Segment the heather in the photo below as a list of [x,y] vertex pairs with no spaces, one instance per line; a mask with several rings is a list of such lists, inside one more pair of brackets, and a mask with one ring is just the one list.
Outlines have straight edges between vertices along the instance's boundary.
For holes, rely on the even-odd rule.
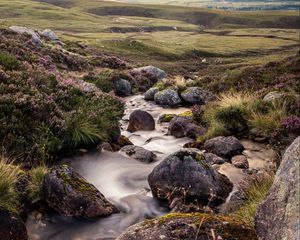
[[31,164],[55,159],[63,153],[67,153],[81,147],[90,148],[97,145],[102,141],[110,141],[111,136],[113,136],[119,120],[123,112],[123,103],[115,96],[104,93],[95,85],[84,81],[79,76],[78,72],[92,69],[88,59],[84,56],[69,52],[53,45],[46,45],[41,47],[32,45],[27,36],[18,36],[3,29],[0,33],[1,42],[0,49],[0,126],[0,144],[7,154],[12,155],[19,160]]

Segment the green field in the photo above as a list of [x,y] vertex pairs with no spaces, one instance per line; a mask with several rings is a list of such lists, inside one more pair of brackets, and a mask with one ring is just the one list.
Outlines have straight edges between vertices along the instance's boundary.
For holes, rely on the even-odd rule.
[[41,1],[19,0],[0,0],[0,26],[5,27],[12,25],[26,26],[38,29],[49,28],[57,32],[64,41],[71,40],[94,45],[108,52],[114,53],[141,64],[156,64],[171,70],[175,65],[185,65],[199,58],[222,58],[225,64],[259,64],[283,58],[296,52],[299,48],[299,33],[298,24],[300,18],[297,12],[289,11],[256,11],[244,12],[212,10],[196,8],[156,5],[150,5],[130,4],[92,0],[87,1],[81,0],[47,0]]

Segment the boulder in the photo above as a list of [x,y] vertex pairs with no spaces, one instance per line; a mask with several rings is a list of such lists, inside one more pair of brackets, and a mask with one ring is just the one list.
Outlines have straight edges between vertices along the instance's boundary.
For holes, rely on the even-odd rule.
[[203,127],[199,126],[192,122],[192,118],[191,117],[187,117],[175,116],[171,121],[169,125],[168,132],[168,134],[173,136],[177,138],[187,137],[195,139],[196,137],[204,134],[205,133],[205,129]]
[[204,205],[209,202],[213,205],[218,205],[224,202],[232,189],[233,185],[227,177],[215,171],[205,158],[205,156],[200,152],[194,149],[183,149],[169,156],[156,166],[148,177],[148,181],[153,195],[156,198],[163,200],[168,200],[170,204],[174,198],[184,198],[186,203],[196,201]]
[[145,163],[149,163],[153,162],[156,158],[156,155],[152,152],[141,147],[132,145],[129,145],[124,147],[119,151],[124,152],[124,153],[132,158]]
[[134,132],[142,130],[149,131],[151,131],[155,129],[155,122],[153,117],[152,116],[152,115],[145,111],[141,110],[135,110],[130,114],[129,121],[129,125],[127,130],[130,132]]
[[218,156],[212,153],[204,153],[204,155],[206,159],[211,165],[218,164],[223,164],[227,161],[225,159]]
[[144,66],[146,67],[141,67],[132,69],[130,72],[133,76],[140,75],[145,75],[146,77],[150,76],[150,77],[155,79],[157,81],[161,80],[167,76],[167,74],[162,70],[156,67],[152,66]]
[[231,159],[233,156],[242,154],[243,150],[245,149],[244,147],[238,139],[233,136],[226,137],[220,136],[208,140],[204,143],[204,147],[207,152],[210,152],[227,159]]
[[180,94],[181,98],[187,103],[190,104],[194,104],[203,105],[207,102],[212,100],[214,97],[211,93],[202,89],[198,87],[190,87],[188,88]]
[[54,42],[60,42],[60,40],[58,36],[57,37],[56,33],[49,29],[45,29],[45,30],[41,32],[41,36],[45,37],[45,38]]
[[164,90],[159,92],[154,95],[154,101],[157,103],[155,104],[171,107],[179,106],[178,105],[182,103],[181,99],[176,91],[171,89],[166,89]]
[[0,208],[0,239],[3,240],[26,240],[28,239],[26,227],[24,223],[20,217],[16,214],[7,210]]
[[300,204],[299,200],[300,196],[300,137],[298,137],[290,146],[286,151],[284,155],[280,166],[276,174],[274,182],[265,201],[262,203],[257,212],[256,219],[256,230],[259,238],[266,240],[289,240],[291,239],[300,240],[299,232],[300,234],[299,214]]
[[42,45],[42,42],[40,37],[38,33],[35,31],[26,27],[15,26],[11,26],[10,28],[9,26],[9,29],[17,33],[22,34],[27,34],[31,36],[31,40],[33,44],[38,45]]
[[191,214],[173,213],[151,220],[147,220],[130,227],[116,239],[119,240],[140,240],[144,239],[151,240],[175,240],[179,239],[190,240],[206,240],[210,239],[223,240],[257,240],[257,237],[253,228],[247,225],[243,222],[237,220],[231,217],[225,216],[197,213]]
[[115,93],[120,96],[127,96],[131,95],[132,91],[132,87],[130,82],[127,80],[123,79],[119,79],[115,81]]
[[52,168],[45,176],[42,188],[43,198],[50,207],[60,214],[66,216],[95,217],[106,216],[118,212],[118,209],[105,198],[104,195],[99,192],[96,187],[89,183],[72,168],[66,165],[60,165]]
[[246,156],[242,155],[236,155],[238,156],[234,156],[231,160],[231,162],[235,167],[243,169],[248,169],[249,167],[249,163]]
[[146,91],[144,95],[144,99],[147,101],[152,101],[154,100],[154,96],[158,91],[159,93],[159,89],[157,87],[153,87],[151,88],[147,91]]
[[118,145],[121,147],[123,147],[129,145],[133,145],[133,144],[126,136],[122,135],[118,138],[118,139],[116,143]]

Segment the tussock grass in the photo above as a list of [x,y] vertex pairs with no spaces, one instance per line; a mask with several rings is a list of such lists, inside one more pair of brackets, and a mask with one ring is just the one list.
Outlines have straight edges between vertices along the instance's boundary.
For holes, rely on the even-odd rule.
[[76,148],[76,147],[85,146],[92,144],[99,141],[105,137],[102,130],[98,125],[91,122],[88,118],[88,116],[81,115],[74,118],[70,118],[68,121],[67,126],[67,133],[65,137],[64,144],[66,146]]
[[244,221],[253,226],[254,226],[254,222],[256,213],[259,206],[263,201],[266,197],[269,190],[273,183],[274,178],[273,174],[269,174],[265,173],[266,174],[260,174],[252,176],[247,179],[242,183],[241,190],[245,198],[244,202],[233,215],[236,219]]
[[34,203],[40,200],[42,185],[44,178],[45,175],[48,171],[48,169],[46,165],[41,165],[37,167],[30,170],[29,172],[30,178],[30,182],[28,186],[28,196],[31,202]]
[[13,212],[18,212],[19,210],[18,194],[15,188],[15,184],[17,183],[18,179],[19,176],[22,171],[21,170],[18,166],[12,164],[9,159],[5,158],[4,156],[0,156],[0,207]]
[[267,137],[281,127],[282,122],[288,115],[287,106],[288,106],[285,100],[272,102],[267,102],[262,100],[256,94],[252,94],[245,92],[241,92],[239,93],[226,93],[221,95],[217,101],[207,106],[204,112],[203,119],[208,126],[208,132],[199,138],[199,141],[204,141],[210,138],[222,135],[235,135],[242,134],[249,131],[253,135]]

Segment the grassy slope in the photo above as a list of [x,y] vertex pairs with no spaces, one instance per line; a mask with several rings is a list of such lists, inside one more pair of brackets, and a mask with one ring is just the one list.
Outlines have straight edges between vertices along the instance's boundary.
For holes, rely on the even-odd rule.
[[[37,28],[50,28],[58,32],[64,40],[71,40],[80,41],[95,45],[106,51],[117,53],[142,64],[152,63],[167,68],[172,68],[174,61],[189,61],[194,57],[231,57],[233,62],[240,62],[253,63],[263,63],[272,59],[279,59],[295,52],[293,45],[297,44],[299,39],[299,30],[293,29],[278,29],[269,27],[296,28],[299,18],[295,12],[245,12],[223,11],[171,6],[128,4],[95,0],[84,1],[80,0],[44,0],[43,2],[26,0],[0,0],[0,25],[7,26],[14,24],[21,25],[26,25]],[[140,30],[150,28],[154,32],[142,32]],[[202,24],[206,26],[204,32]],[[127,33],[118,33],[119,30]],[[177,31],[172,30],[173,26]]]

